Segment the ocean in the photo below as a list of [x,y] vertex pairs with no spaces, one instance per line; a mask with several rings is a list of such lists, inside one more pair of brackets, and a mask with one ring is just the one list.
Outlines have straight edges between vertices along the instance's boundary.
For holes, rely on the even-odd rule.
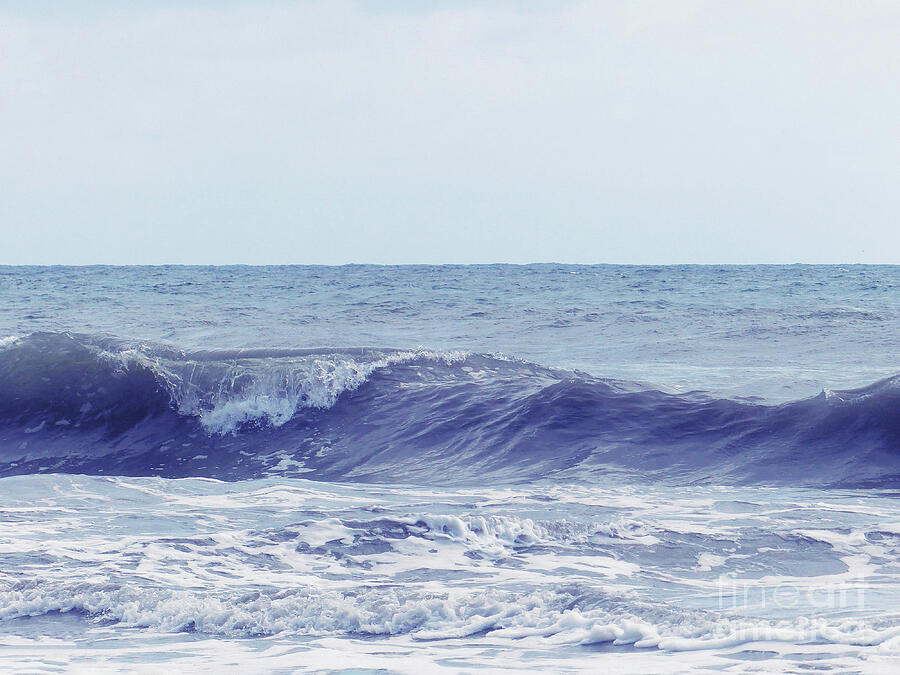
[[29,672],[291,672],[295,670],[421,672],[519,671],[644,673],[699,672],[897,672],[900,662],[900,266],[538,266],[0,267],[0,669]]

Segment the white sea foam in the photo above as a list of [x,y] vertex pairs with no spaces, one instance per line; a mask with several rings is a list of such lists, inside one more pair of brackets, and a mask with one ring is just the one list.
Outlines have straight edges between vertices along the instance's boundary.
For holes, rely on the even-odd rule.
[[283,426],[302,408],[331,408],[341,395],[359,388],[377,371],[400,365],[429,362],[450,365],[464,361],[470,353],[458,350],[438,351],[424,349],[390,352],[373,352],[367,355],[337,352],[286,357],[280,356],[230,359],[217,361],[174,360],[157,356],[153,350],[135,348],[116,351],[103,351],[102,355],[126,369],[136,364],[151,369],[166,387],[180,413],[197,417],[208,432],[218,434],[233,433],[245,425]]
[[501,543],[508,546],[536,544],[542,542],[547,535],[546,530],[531,519],[499,516],[467,516],[437,515],[430,514],[417,517],[407,518],[406,522],[412,525],[425,525],[429,537],[445,537],[471,543]]
[[[397,670],[387,654],[418,654],[420,670],[464,656],[467,666],[500,664],[484,655],[502,653],[505,667],[520,669],[537,659],[550,671],[590,667],[603,657],[594,644],[617,656],[614,669],[664,673],[679,652],[694,655],[675,664],[746,664],[747,653],[773,655],[816,654],[817,664],[847,670],[864,663],[900,658],[900,616],[896,615],[895,508],[889,498],[849,494],[824,504],[818,492],[792,494],[786,501],[778,490],[732,489],[732,500],[761,506],[740,516],[716,511],[723,492],[695,487],[688,496],[666,488],[526,487],[464,490],[331,484],[281,479],[228,484],[210,481],[59,476],[1,478],[0,511],[9,526],[0,529],[0,627],[17,637],[18,662],[0,653],[0,666],[28,671],[49,646],[36,638],[58,632],[70,642],[65,654],[85,653],[101,635],[105,652],[125,658],[142,644],[170,665],[209,639],[222,647],[264,636],[263,650],[275,646],[305,663],[326,663],[323,650],[353,658],[373,646],[360,636],[376,636],[382,661],[358,661]],[[735,608],[719,605],[721,578],[740,583],[764,593],[788,583],[803,592],[847,583],[866,592],[857,605],[762,607],[758,602]],[[840,563],[851,557],[867,568],[865,578]],[[797,513],[821,525],[798,531]],[[260,655],[267,667],[278,663]]]
[[[321,591],[315,588],[265,589],[229,594],[186,590],[148,589],[102,583],[85,584],[41,584],[0,592],[0,621],[59,612],[79,612],[104,622],[115,621],[124,628],[149,628],[167,632],[188,630],[226,637],[276,635],[311,636],[361,634],[389,636],[407,634],[420,641],[451,640],[487,631],[492,639],[516,640],[535,636],[555,645],[582,645],[602,643],[672,651],[724,649],[757,642],[824,643],[862,647],[880,646],[900,656],[900,626],[879,629],[854,621],[832,622],[822,619],[801,619],[776,621],[722,619],[689,613],[660,613],[639,602],[630,607],[626,601],[615,602],[612,608],[564,609],[571,595],[552,589],[523,593],[499,590],[428,592],[391,588],[363,588],[352,592]],[[651,621],[640,617],[649,613]]]

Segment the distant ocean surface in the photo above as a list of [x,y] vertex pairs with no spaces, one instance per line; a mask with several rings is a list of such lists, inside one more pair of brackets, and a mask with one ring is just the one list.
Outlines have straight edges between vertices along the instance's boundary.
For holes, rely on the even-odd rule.
[[422,672],[478,669],[658,673],[697,669],[715,672],[898,672],[900,657],[900,266],[541,266],[162,267],[0,267],[0,669],[55,672],[60,670],[269,671],[304,669]]

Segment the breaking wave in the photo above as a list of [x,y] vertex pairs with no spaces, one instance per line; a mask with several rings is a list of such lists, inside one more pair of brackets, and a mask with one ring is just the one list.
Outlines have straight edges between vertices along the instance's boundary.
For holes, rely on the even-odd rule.
[[626,474],[676,483],[759,483],[891,488],[900,486],[900,376],[853,391],[825,391],[816,397],[777,405],[709,397],[702,393],[674,394],[494,355],[425,350],[353,349],[310,349],[189,351],[110,338],[63,333],[37,333],[0,341],[0,475],[57,472],[128,475],[201,476],[232,480],[273,475],[365,482],[463,483],[476,481],[515,482],[547,479],[581,481]]
[[558,645],[609,644],[678,651],[731,647],[759,640],[784,643],[809,642],[864,646],[884,644],[900,636],[900,627],[872,627],[858,622],[830,623],[823,619],[768,621],[749,619],[726,619],[709,612],[682,610],[659,603],[652,604],[627,595],[615,596],[573,584],[553,589],[523,593],[501,590],[470,592],[452,591],[441,594],[395,588],[363,587],[356,591],[323,591],[309,587],[279,590],[266,588],[237,595],[184,590],[144,589],[95,582],[62,586],[23,582],[1,593],[0,621],[54,613],[79,613],[94,619],[136,628],[149,627],[169,632],[196,632],[225,637],[254,637],[287,634],[320,636],[333,634],[378,635],[409,634],[413,639],[424,641],[460,638],[480,634],[507,638],[542,637]]

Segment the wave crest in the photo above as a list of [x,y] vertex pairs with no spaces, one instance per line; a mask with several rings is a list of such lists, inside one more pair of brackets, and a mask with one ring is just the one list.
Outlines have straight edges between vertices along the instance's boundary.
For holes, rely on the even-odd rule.
[[354,481],[454,482],[556,480],[590,480],[619,473],[669,482],[765,483],[875,487],[900,487],[900,376],[858,390],[833,392],[776,406],[709,397],[699,393],[677,395],[496,356],[425,350],[348,349],[336,350],[247,350],[192,352],[105,338],[43,333],[8,342],[0,350],[0,474],[69,471],[125,475],[202,476],[230,479],[275,475]]

